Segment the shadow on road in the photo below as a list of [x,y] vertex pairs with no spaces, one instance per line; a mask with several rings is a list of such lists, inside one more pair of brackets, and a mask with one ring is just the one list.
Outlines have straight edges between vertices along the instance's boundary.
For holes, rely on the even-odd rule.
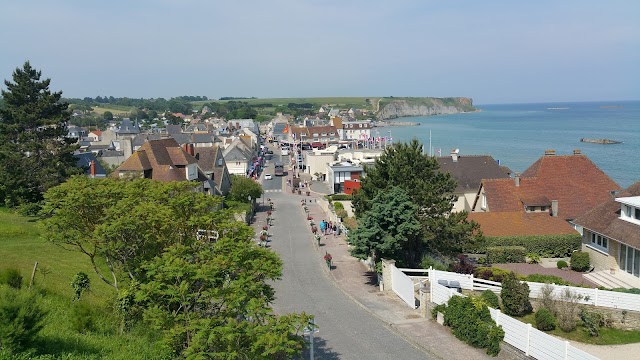
[[[340,354],[328,348],[327,349],[326,341],[322,338],[314,335],[314,359],[329,360],[336,360],[340,359]],[[310,358],[309,350],[309,344],[307,344],[307,348],[304,350],[303,355],[300,359],[301,360]]]

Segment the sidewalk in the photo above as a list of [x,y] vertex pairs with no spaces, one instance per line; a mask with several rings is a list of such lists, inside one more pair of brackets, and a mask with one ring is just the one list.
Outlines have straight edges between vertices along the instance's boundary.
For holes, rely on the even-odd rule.
[[[453,336],[448,328],[442,326],[430,319],[422,318],[417,310],[411,309],[393,293],[384,293],[379,291],[376,272],[370,272],[361,262],[350,255],[344,235],[322,235],[320,246],[314,245],[319,257],[329,252],[332,256],[332,270],[324,269],[341,290],[355,302],[413,344],[442,359],[466,360],[491,358],[481,349],[474,348],[462,342]],[[315,200],[322,195],[312,192],[312,196],[287,195],[299,197],[306,200],[309,213],[318,228],[319,221],[329,218]],[[502,351],[496,359],[516,359],[525,357],[516,356],[510,351]],[[313,236],[309,230],[308,237],[315,243]],[[300,212],[304,211],[300,204]]]

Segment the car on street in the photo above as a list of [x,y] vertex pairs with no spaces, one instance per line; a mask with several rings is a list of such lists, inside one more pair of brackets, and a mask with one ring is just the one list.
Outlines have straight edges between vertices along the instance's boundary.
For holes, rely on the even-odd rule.
[[270,180],[272,179],[272,175],[270,174],[265,174],[264,176],[264,180]]

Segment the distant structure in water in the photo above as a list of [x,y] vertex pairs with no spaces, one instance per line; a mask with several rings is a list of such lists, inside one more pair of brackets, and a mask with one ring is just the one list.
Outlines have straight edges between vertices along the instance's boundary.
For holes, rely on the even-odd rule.
[[583,142],[589,143],[606,144],[621,144],[622,142],[609,139],[595,139],[585,138],[581,138],[580,141]]

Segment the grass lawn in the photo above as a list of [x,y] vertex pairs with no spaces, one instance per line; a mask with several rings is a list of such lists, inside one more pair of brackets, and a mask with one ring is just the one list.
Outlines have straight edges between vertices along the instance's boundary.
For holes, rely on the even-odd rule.
[[[100,280],[93,270],[86,255],[65,250],[47,242],[40,236],[40,231],[34,219],[17,215],[4,208],[0,209],[0,270],[10,267],[20,269],[24,279],[23,289],[27,286],[36,260],[40,269],[47,267],[51,272],[44,277],[41,272],[36,273],[35,290],[43,295],[41,304],[48,312],[43,329],[35,346],[37,354],[33,359],[37,359],[42,355],[48,359],[121,359],[126,360],[136,358],[154,359],[165,358],[157,341],[157,334],[142,326],[121,335],[117,332],[118,325],[112,313],[112,306],[116,293],[114,289]],[[91,291],[80,301],[88,303],[95,312],[95,330],[82,334],[72,328],[74,302],[72,301],[73,291],[70,284],[74,275],[81,270],[89,275],[91,282]]]
[[[634,331],[628,331],[617,329],[601,327],[599,337],[592,337],[579,322],[577,328],[571,332],[565,332],[558,328],[547,332],[548,334],[566,339],[583,343],[597,345],[616,345],[634,343],[640,342],[640,330]],[[534,314],[529,314],[525,316],[517,319],[523,322],[531,324],[535,327],[535,323]]]
[[[250,104],[273,104],[274,106],[285,105],[291,103],[295,103],[299,104],[304,103],[311,103],[318,107],[327,104],[331,106],[342,108],[349,108],[351,107],[363,109],[371,109],[371,105],[367,104],[365,100],[369,99],[373,102],[374,99],[378,99],[380,97],[320,97],[316,98],[269,98],[247,99],[239,99],[234,101],[239,101],[246,102]],[[207,101],[197,101],[192,103],[197,106],[201,106],[207,103],[214,102],[226,102],[229,100],[209,100]]]
[[107,111],[109,111],[113,113],[113,115],[128,115],[130,110],[131,110],[131,107],[127,106],[116,105],[110,104],[100,104],[99,106],[95,105],[93,107],[93,112],[100,115]]

